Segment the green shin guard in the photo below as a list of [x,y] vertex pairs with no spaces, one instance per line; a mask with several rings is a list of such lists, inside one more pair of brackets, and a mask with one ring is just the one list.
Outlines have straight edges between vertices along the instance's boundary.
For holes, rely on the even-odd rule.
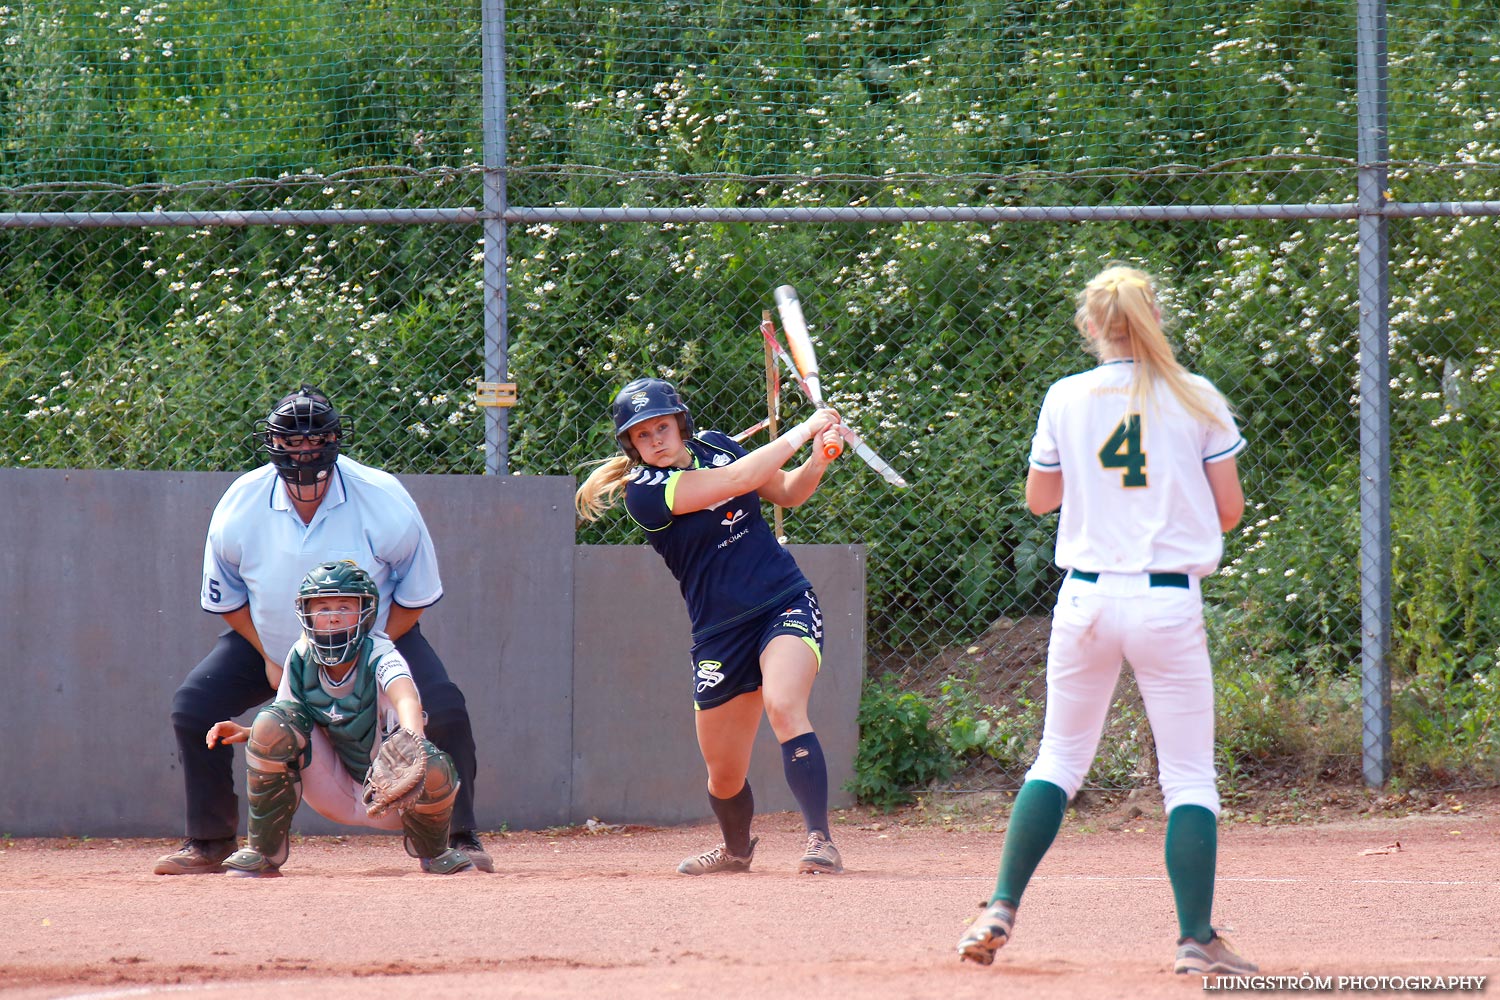
[[289,852],[289,832],[293,817],[301,799],[301,776],[290,770],[275,772],[250,768],[247,772],[247,788],[249,800],[248,847],[261,855],[273,866],[278,867],[285,862]]
[[[424,861],[424,870],[431,870],[448,850],[451,817],[459,783],[455,766],[447,754],[434,748],[429,754],[424,787],[415,804],[402,815],[405,848],[408,854]],[[460,857],[467,861],[467,856],[460,853]]]
[[293,817],[301,801],[300,764],[307,754],[311,721],[298,705],[278,702],[261,711],[254,721],[247,749],[247,790],[249,801],[248,848],[273,868],[279,868],[286,860],[289,849],[289,832]]

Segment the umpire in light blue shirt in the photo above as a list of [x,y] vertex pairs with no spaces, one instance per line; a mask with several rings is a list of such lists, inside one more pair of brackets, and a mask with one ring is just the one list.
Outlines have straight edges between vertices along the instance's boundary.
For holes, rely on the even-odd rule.
[[208,750],[204,736],[215,722],[237,716],[269,700],[276,691],[287,654],[301,633],[294,603],[298,585],[310,568],[328,561],[351,560],[371,574],[381,593],[375,629],[388,635],[408,663],[427,715],[426,735],[453,758],[461,782],[453,811],[451,845],[463,850],[480,870],[493,871],[492,861],[476,838],[473,802],[476,750],[464,696],[418,627],[418,617],[444,594],[430,533],[413,499],[395,477],[339,454],[348,429],[326,396],[305,384],[278,401],[265,422],[261,440],[271,462],[235,480],[213,512],[205,547],[201,606],[223,616],[229,627],[176,691],[171,709],[186,789],[186,837],[181,849],[158,860],[154,872],[163,875],[216,873],[237,846],[238,806],[232,771],[232,753],[226,746]]

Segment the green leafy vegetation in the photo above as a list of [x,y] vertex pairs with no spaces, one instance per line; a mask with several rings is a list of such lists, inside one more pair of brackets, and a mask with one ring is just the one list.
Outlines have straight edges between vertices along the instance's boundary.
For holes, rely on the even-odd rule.
[[[1207,589],[1226,769],[1354,773],[1360,733],[1358,234],[1352,221],[914,223],[516,224],[507,233],[507,376],[521,391],[507,418],[507,468],[519,474],[576,475],[613,450],[606,402],[625,379],[648,372],[676,380],[702,425],[735,432],[766,413],[758,322],[776,284],[797,284],[820,351],[829,398],[914,485],[896,494],[855,461],[842,462],[814,502],[786,517],[791,541],[866,544],[870,660],[919,670],[1003,616],[1045,615],[1057,580],[1051,547],[1056,522],[1027,513],[1020,493],[1033,421],[1047,384],[1088,364],[1071,326],[1072,295],[1106,260],[1129,260],[1159,275],[1182,359],[1225,391],[1251,444],[1240,463],[1252,510]],[[880,8],[690,2],[608,6],[540,0],[507,4],[508,192],[511,205],[753,207],[1343,203],[1355,192],[1354,9],[1331,0],[1189,0],[1173,4],[910,0]],[[473,390],[485,375],[484,234],[473,225],[6,230],[0,238],[0,464],[17,467],[237,469],[259,460],[245,440],[253,422],[290,383],[316,381],[351,412],[354,455],[401,473],[481,473],[487,421]],[[482,205],[478,10],[420,0],[177,1],[144,6],[0,4],[0,210],[73,213]],[[1486,781],[1500,765],[1500,599],[1490,584],[1500,529],[1493,450],[1500,410],[1493,383],[1494,219],[1446,218],[1390,221],[1394,739],[1398,771],[1411,780]],[[1406,201],[1500,200],[1496,0],[1391,3],[1391,197]],[[1034,750],[1040,711],[958,671],[947,689],[929,688],[941,763],[890,771],[900,731],[871,753],[875,797],[981,759],[1014,776]],[[1099,780],[1136,780],[1140,722],[1122,702],[1120,755],[1100,758]],[[583,542],[637,541],[623,515],[580,530]],[[870,740],[919,709],[872,715]]]

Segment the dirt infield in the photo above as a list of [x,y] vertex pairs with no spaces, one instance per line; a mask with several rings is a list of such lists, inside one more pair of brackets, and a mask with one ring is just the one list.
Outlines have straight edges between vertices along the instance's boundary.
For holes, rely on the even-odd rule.
[[[834,830],[849,869],[842,877],[794,875],[801,840],[796,816],[758,817],[761,840],[753,873],[692,879],[674,874],[675,862],[716,840],[710,826],[587,833],[580,829],[490,836],[497,872],[440,877],[421,874],[392,837],[299,839],[280,880],[152,876],[152,860],[175,845],[167,841],[0,841],[0,996],[11,998],[187,996],[312,998],[649,997],[939,997],[1138,998],[1200,994],[1202,979],[1170,974],[1176,928],[1161,859],[1164,823],[1158,818],[1070,819],[1028,892],[1012,943],[989,969],[958,963],[953,944],[993,884],[1001,837],[996,833],[913,825],[850,812]],[[1500,809],[1489,807],[1388,819],[1275,827],[1228,824],[1223,828],[1216,920],[1232,926],[1238,946],[1267,973],[1364,976],[1499,976]]]

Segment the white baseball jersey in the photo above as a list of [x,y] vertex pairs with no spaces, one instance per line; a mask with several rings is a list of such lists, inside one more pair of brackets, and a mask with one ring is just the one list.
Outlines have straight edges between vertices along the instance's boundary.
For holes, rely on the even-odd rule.
[[1207,380],[1195,375],[1189,377],[1207,392],[1224,425],[1216,428],[1199,422],[1184,409],[1171,390],[1159,384],[1145,414],[1128,414],[1135,362],[1127,359],[1104,363],[1092,370],[1058,380],[1046,393],[1032,444],[1029,464],[1040,471],[1061,471],[1065,491],[1056,546],[1056,563],[1063,568],[1091,572],[1178,572],[1201,578],[1215,571],[1222,554],[1222,537],[1214,501],[1203,464],[1229,459],[1247,447],[1226,405]]
[[293,603],[305,574],[319,563],[349,558],[367,572],[380,590],[380,606],[375,628],[384,631],[392,599],[409,608],[426,608],[444,595],[436,555],[428,530],[413,499],[394,476],[340,456],[327,491],[310,524],[303,524],[272,464],[245,474],[232,483],[214,510],[206,540],[200,606],[221,615],[249,604],[252,620],[268,657],[281,664],[302,633]]

